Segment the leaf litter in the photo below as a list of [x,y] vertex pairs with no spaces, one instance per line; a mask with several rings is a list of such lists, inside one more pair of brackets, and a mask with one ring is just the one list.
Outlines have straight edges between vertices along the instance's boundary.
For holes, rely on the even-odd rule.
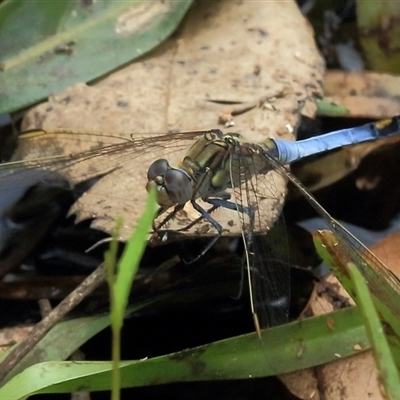
[[[94,132],[103,132],[128,139],[170,132],[215,128],[222,110],[226,108],[226,102],[255,103],[259,106],[234,117],[234,129],[251,140],[258,141],[271,137],[293,139],[292,129],[297,128],[302,114],[312,117],[316,110],[315,100],[322,94],[321,84],[324,70],[322,61],[316,49],[309,26],[293,3],[268,3],[262,6],[250,2],[240,3],[226,1],[218,3],[199,2],[189,13],[180,33],[141,60],[115,73],[93,86],[78,84],[28,112],[23,125],[24,129],[45,128],[79,129]],[[109,232],[113,229],[116,216],[123,215],[125,224],[121,235],[124,240],[130,234],[143,207],[146,196],[145,186],[147,168],[154,159],[168,156],[172,166],[181,159],[190,143],[179,143],[182,148],[149,148],[134,161],[126,161],[129,155],[122,156],[121,168],[103,178],[78,201],[73,211],[82,219],[96,216],[94,226]],[[23,158],[36,158],[53,154],[67,154],[93,147],[93,143],[85,143],[77,133],[77,140],[42,141],[44,148],[28,143],[22,144],[19,156]],[[239,234],[239,223],[228,226],[228,221],[237,221],[236,213],[228,210],[217,210],[214,216],[230,234]],[[270,209],[279,210],[285,194],[285,180],[274,176],[278,191]],[[95,172],[94,163],[77,163],[84,169],[74,175],[77,181],[88,175],[88,168]],[[170,229],[181,226],[190,211],[175,224],[171,222]],[[97,165],[111,167],[105,157]],[[109,137],[103,139],[103,145],[115,139]]]

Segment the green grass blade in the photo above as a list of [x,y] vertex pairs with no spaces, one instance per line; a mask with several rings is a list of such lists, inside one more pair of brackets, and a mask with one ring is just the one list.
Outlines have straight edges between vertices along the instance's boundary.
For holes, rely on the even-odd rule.
[[[61,322],[54,327],[27,355],[13,370],[8,378],[11,378],[31,366],[42,362],[66,360],[73,352],[95,335],[110,325],[110,318],[108,314],[95,316],[78,318]],[[164,295],[135,304],[127,308],[127,315],[143,308],[157,304],[167,297]]]
[[154,191],[149,194],[145,210],[139,221],[136,229],[126,246],[122,256],[118,264],[118,270],[114,285],[115,299],[115,307],[113,310],[115,317],[120,319],[120,323],[122,323],[132,283],[139,266],[140,260],[145,249],[148,235],[154,218],[156,207],[156,197]]
[[118,240],[117,241],[122,224],[122,219],[118,220],[109,249],[105,254],[105,263],[107,274],[107,279],[110,291],[110,300],[111,308],[110,313],[112,332],[112,360],[113,364],[112,377],[112,400],[119,400],[120,396],[120,371],[119,366],[120,362],[121,342],[121,330],[123,325],[123,321],[133,280],[138,270],[142,255],[146,246],[148,233],[150,231],[156,208],[156,199],[155,192],[151,191],[148,196],[145,210],[136,227],[135,231],[126,245],[120,261],[117,264]]
[[[333,313],[296,322],[263,331],[263,341],[268,345],[266,350],[255,333],[240,336],[172,354],[140,361],[124,361],[120,363],[121,387],[133,387],[176,382],[236,379],[267,376],[290,372],[322,364],[359,353],[355,348],[361,348],[365,350],[369,348],[361,314],[355,307]],[[30,367],[0,389],[0,398],[17,398],[37,393],[51,393],[72,392],[78,390],[100,391],[98,390],[110,390],[111,362],[53,362],[44,363]],[[265,350],[269,352],[274,360],[280,359],[279,363],[272,366],[266,359]]]

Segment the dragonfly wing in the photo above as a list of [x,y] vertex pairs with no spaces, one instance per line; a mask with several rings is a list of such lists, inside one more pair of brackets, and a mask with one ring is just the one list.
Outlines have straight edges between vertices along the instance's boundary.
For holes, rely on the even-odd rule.
[[[327,212],[308,191],[305,187],[295,176],[276,160],[267,154],[266,155],[270,162],[279,173],[284,174],[295,186],[307,200],[326,223],[328,228],[334,232],[339,242],[346,251],[349,262],[353,262],[359,269],[368,284],[371,291],[382,295],[382,287],[389,285],[396,293],[400,293],[400,280],[367,248],[353,235]],[[372,267],[376,274],[370,275],[368,265]],[[400,305],[396,311],[396,315],[400,315]]]
[[[84,132],[60,131],[38,131],[39,135],[22,139],[14,161],[0,165],[0,185],[2,185],[6,176],[11,174],[18,180],[16,174],[28,169],[52,171],[58,172],[74,183],[97,175],[106,173],[119,168],[125,167],[128,171],[138,165],[143,165],[146,169],[157,158],[169,157],[178,152],[183,152],[202,132],[168,134],[153,136],[155,135],[119,136],[106,135]],[[175,161],[174,156],[171,163]]]
[[[51,183],[55,176],[59,176],[74,184],[97,177],[102,177],[88,193],[81,197],[73,212],[79,214],[80,219],[96,216],[99,227],[105,230],[112,230],[115,224],[115,219],[118,215],[123,216],[127,223],[124,237],[128,237],[134,227],[147,197],[145,186],[148,166],[157,158],[169,158],[171,165],[180,160],[185,151],[203,132],[197,132],[156,135],[113,136],[84,132],[64,131],[39,131],[30,137],[22,139],[16,156],[24,160],[0,165],[0,193],[4,195],[17,189],[22,190],[36,183]],[[106,221],[107,227],[102,226],[101,220]]]
[[[252,310],[259,322],[261,328],[277,325],[287,322],[290,298],[290,273],[287,261],[279,258],[278,252],[268,239],[268,235],[256,235],[255,232],[262,232],[267,233],[277,218],[280,210],[274,209],[280,202],[281,195],[277,190],[274,173],[260,174],[262,167],[258,165],[261,160],[244,156],[239,156],[233,153],[230,159],[231,182],[241,182],[240,186],[235,183],[233,190],[244,241],[249,280],[249,287],[251,291]],[[287,246],[287,239],[284,232],[284,236],[279,238],[280,245]],[[274,213],[274,219],[270,216]]]

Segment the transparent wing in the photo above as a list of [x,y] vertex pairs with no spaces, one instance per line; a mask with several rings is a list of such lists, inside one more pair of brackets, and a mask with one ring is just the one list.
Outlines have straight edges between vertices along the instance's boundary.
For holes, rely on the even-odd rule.
[[[383,281],[397,293],[400,293],[400,280],[368,249],[344,227],[329,214],[306,189],[301,182],[276,160],[267,154],[266,157],[276,170],[285,175],[297,188],[313,207],[320,216],[325,222],[330,230],[334,232],[339,242],[346,251],[349,261],[353,262],[358,268],[364,277],[372,293],[380,293],[380,296],[390,296],[390,291],[382,293]],[[371,266],[376,273],[371,276],[368,271],[367,264]],[[396,315],[400,315],[400,305],[398,305],[396,310],[392,310]],[[388,301],[387,304],[393,304],[393,301]]]
[[[245,249],[249,280],[249,287],[251,291],[252,311],[261,328],[277,325],[287,322],[290,299],[290,277],[289,264],[281,259],[277,254],[273,245],[264,240],[264,235],[255,235],[255,232],[268,232],[279,215],[281,210],[283,193],[278,191],[275,181],[276,177],[274,172],[262,173],[265,162],[257,154],[250,152],[247,157],[242,155],[245,150],[241,145],[241,149],[237,154],[233,153],[230,160],[231,176],[231,182],[242,182],[233,188],[235,200],[237,207]],[[283,235],[280,239],[281,244],[287,244],[287,239],[283,230]]]
[[37,130],[23,135],[15,158],[23,158],[22,160],[14,161],[0,165],[0,184],[3,190],[8,175],[13,175],[18,180],[17,173],[22,175],[24,170],[31,169],[50,171],[56,171],[72,182],[76,182],[123,167],[127,170],[132,169],[139,164],[146,164],[146,169],[156,158],[168,157],[173,162],[180,157],[174,155],[188,148],[204,131],[154,135],[128,135],[120,136],[106,135],[86,132],[62,130],[48,131]]
[[123,239],[130,235],[143,208],[147,197],[146,186],[147,168],[158,158],[168,158],[172,165],[181,160],[186,151],[203,132],[195,132],[153,135],[125,135],[117,136],[75,131],[59,130],[57,131],[38,131],[26,134],[21,142],[15,157],[23,160],[0,165],[0,183],[1,203],[6,202],[7,195],[37,183],[51,183],[60,177],[64,178],[74,184],[104,175],[85,195],[81,197],[72,210],[80,219],[96,217],[95,226],[110,232],[114,227],[116,216],[122,216],[125,221]]

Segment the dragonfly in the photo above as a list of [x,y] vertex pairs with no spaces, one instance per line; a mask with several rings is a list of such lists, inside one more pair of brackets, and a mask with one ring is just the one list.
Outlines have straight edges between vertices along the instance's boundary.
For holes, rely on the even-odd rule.
[[[224,228],[214,216],[213,211],[223,208],[233,211],[238,217],[241,234],[245,249],[245,265],[247,269],[251,309],[257,334],[261,337],[261,329],[286,322],[288,316],[290,283],[288,270],[271,258],[271,252],[256,238],[259,234],[267,232],[270,226],[265,223],[271,210],[264,207],[266,199],[276,197],[273,180],[269,179],[271,172],[276,172],[293,183],[335,234],[340,242],[346,249],[351,260],[357,265],[364,265],[366,261],[375,268],[392,277],[373,254],[326,211],[289,170],[286,166],[300,159],[340,147],[400,134],[400,115],[392,118],[303,140],[293,142],[284,140],[270,139],[260,143],[254,143],[238,133],[223,133],[219,129],[169,134],[148,137],[123,139],[109,136],[114,142],[84,151],[37,159],[7,163],[0,167],[0,185],[5,176],[21,174],[20,168],[37,169],[59,173],[67,177],[73,176],[80,164],[90,164],[90,170],[103,173],[116,169],[128,159],[136,165],[151,158],[153,149],[166,148],[166,143],[193,142],[178,165],[173,167],[166,158],[157,159],[148,166],[146,188],[156,190],[159,207],[154,224],[154,231],[159,233],[189,202],[198,214],[198,218],[180,229],[184,231],[204,220],[215,229],[216,235],[199,256],[205,253],[224,233]],[[107,136],[87,134],[88,141],[104,140]],[[24,135],[50,134],[58,131],[36,130]],[[58,133],[70,134],[65,130]]]
[[[258,206],[258,199],[269,195],[271,188],[262,180],[272,169],[286,176],[302,193],[337,236],[346,243],[350,254],[354,259],[358,253],[356,265],[361,262],[361,254],[366,251],[363,245],[342,226],[330,216],[301,183],[284,165],[297,161],[305,157],[327,151],[339,147],[385,137],[400,133],[400,116],[394,118],[364,125],[359,127],[333,132],[317,137],[295,142],[273,139],[258,144],[250,142],[240,134],[224,134],[219,130],[208,130],[189,150],[178,168],[171,167],[166,159],[158,159],[149,167],[147,190],[154,187],[157,191],[157,200],[160,207],[158,215],[163,213],[172,206],[176,208],[160,223],[161,227],[176,212],[189,201],[200,214],[214,226],[218,234],[201,254],[208,250],[222,234],[222,226],[209,214],[219,206],[238,211],[248,272],[252,313],[257,333],[260,335],[260,327],[267,325],[278,325],[286,320],[288,308],[288,294],[280,284],[288,281],[288,274],[282,271],[284,265],[268,260],[268,253],[253,240],[256,227],[260,228],[265,214]],[[195,202],[200,198],[210,204],[211,208],[206,211]],[[257,304],[263,304],[266,313],[257,312]],[[227,189],[233,189],[233,201],[231,201]],[[260,322],[260,315],[265,317]]]

